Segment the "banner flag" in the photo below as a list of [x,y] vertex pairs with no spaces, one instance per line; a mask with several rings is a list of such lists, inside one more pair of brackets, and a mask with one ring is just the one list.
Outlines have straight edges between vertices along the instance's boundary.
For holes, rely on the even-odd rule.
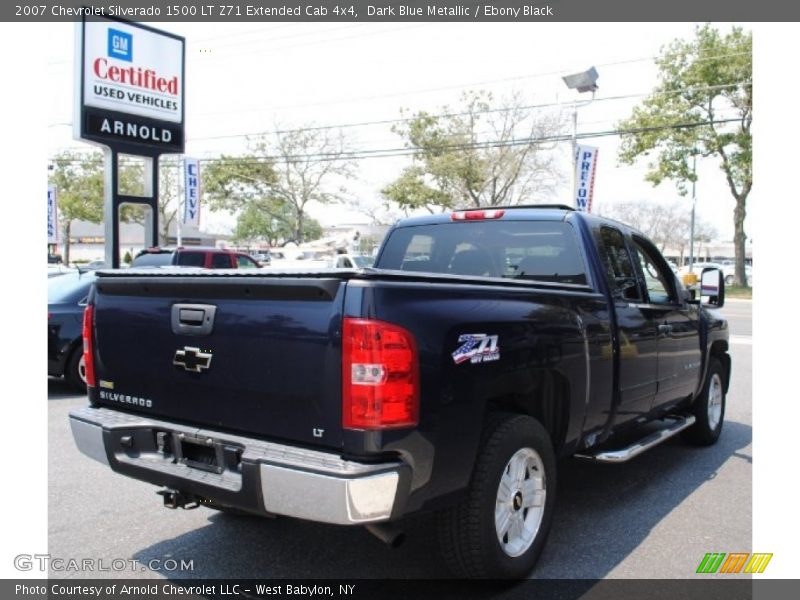
[[184,209],[183,224],[199,227],[200,221],[200,168],[198,159],[186,157],[184,160],[185,190]]
[[593,192],[597,161],[598,151],[597,147],[579,145],[576,150],[575,165],[575,176],[574,205],[578,211],[591,212],[592,208]]

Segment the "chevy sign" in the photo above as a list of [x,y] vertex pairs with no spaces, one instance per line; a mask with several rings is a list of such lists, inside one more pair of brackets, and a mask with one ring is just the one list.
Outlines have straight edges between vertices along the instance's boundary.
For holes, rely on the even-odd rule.
[[200,209],[200,180],[199,161],[194,158],[185,157],[184,162],[185,186],[184,215],[183,218],[183,224],[199,227]]

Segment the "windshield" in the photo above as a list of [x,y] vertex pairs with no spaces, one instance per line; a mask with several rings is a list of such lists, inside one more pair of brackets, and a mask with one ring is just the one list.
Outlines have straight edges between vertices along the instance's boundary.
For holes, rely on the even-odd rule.
[[68,274],[53,278],[48,280],[48,304],[77,303],[87,296],[90,288],[95,279],[94,273],[76,274]]
[[561,221],[476,221],[472,222],[446,223],[400,228],[390,234],[379,261],[379,268],[400,270],[473,276],[527,279],[564,283],[587,284],[586,272],[579,250],[575,233],[570,225]]

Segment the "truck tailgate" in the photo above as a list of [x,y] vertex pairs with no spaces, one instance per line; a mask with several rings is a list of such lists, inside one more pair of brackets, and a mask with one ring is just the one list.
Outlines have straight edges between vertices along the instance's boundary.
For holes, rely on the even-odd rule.
[[100,277],[96,285],[94,304],[97,389],[92,392],[93,402],[187,423],[334,448],[342,446],[341,409],[341,316],[346,282],[343,277],[314,278],[161,275],[148,277],[124,276]]

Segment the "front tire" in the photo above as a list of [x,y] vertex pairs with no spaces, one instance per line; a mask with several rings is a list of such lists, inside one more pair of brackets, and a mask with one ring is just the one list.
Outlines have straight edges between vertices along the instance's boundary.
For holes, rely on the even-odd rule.
[[702,446],[707,446],[716,443],[721,433],[723,426],[726,402],[725,395],[725,371],[720,361],[716,357],[711,357],[705,382],[699,398],[695,402],[694,408],[695,424],[683,432],[683,438],[691,444]]
[[438,514],[438,529],[440,546],[447,564],[456,575],[474,578],[522,578],[532,570],[545,544],[550,529],[555,502],[556,476],[555,455],[549,435],[539,422],[527,415],[495,415],[487,425],[467,496],[461,503]]

